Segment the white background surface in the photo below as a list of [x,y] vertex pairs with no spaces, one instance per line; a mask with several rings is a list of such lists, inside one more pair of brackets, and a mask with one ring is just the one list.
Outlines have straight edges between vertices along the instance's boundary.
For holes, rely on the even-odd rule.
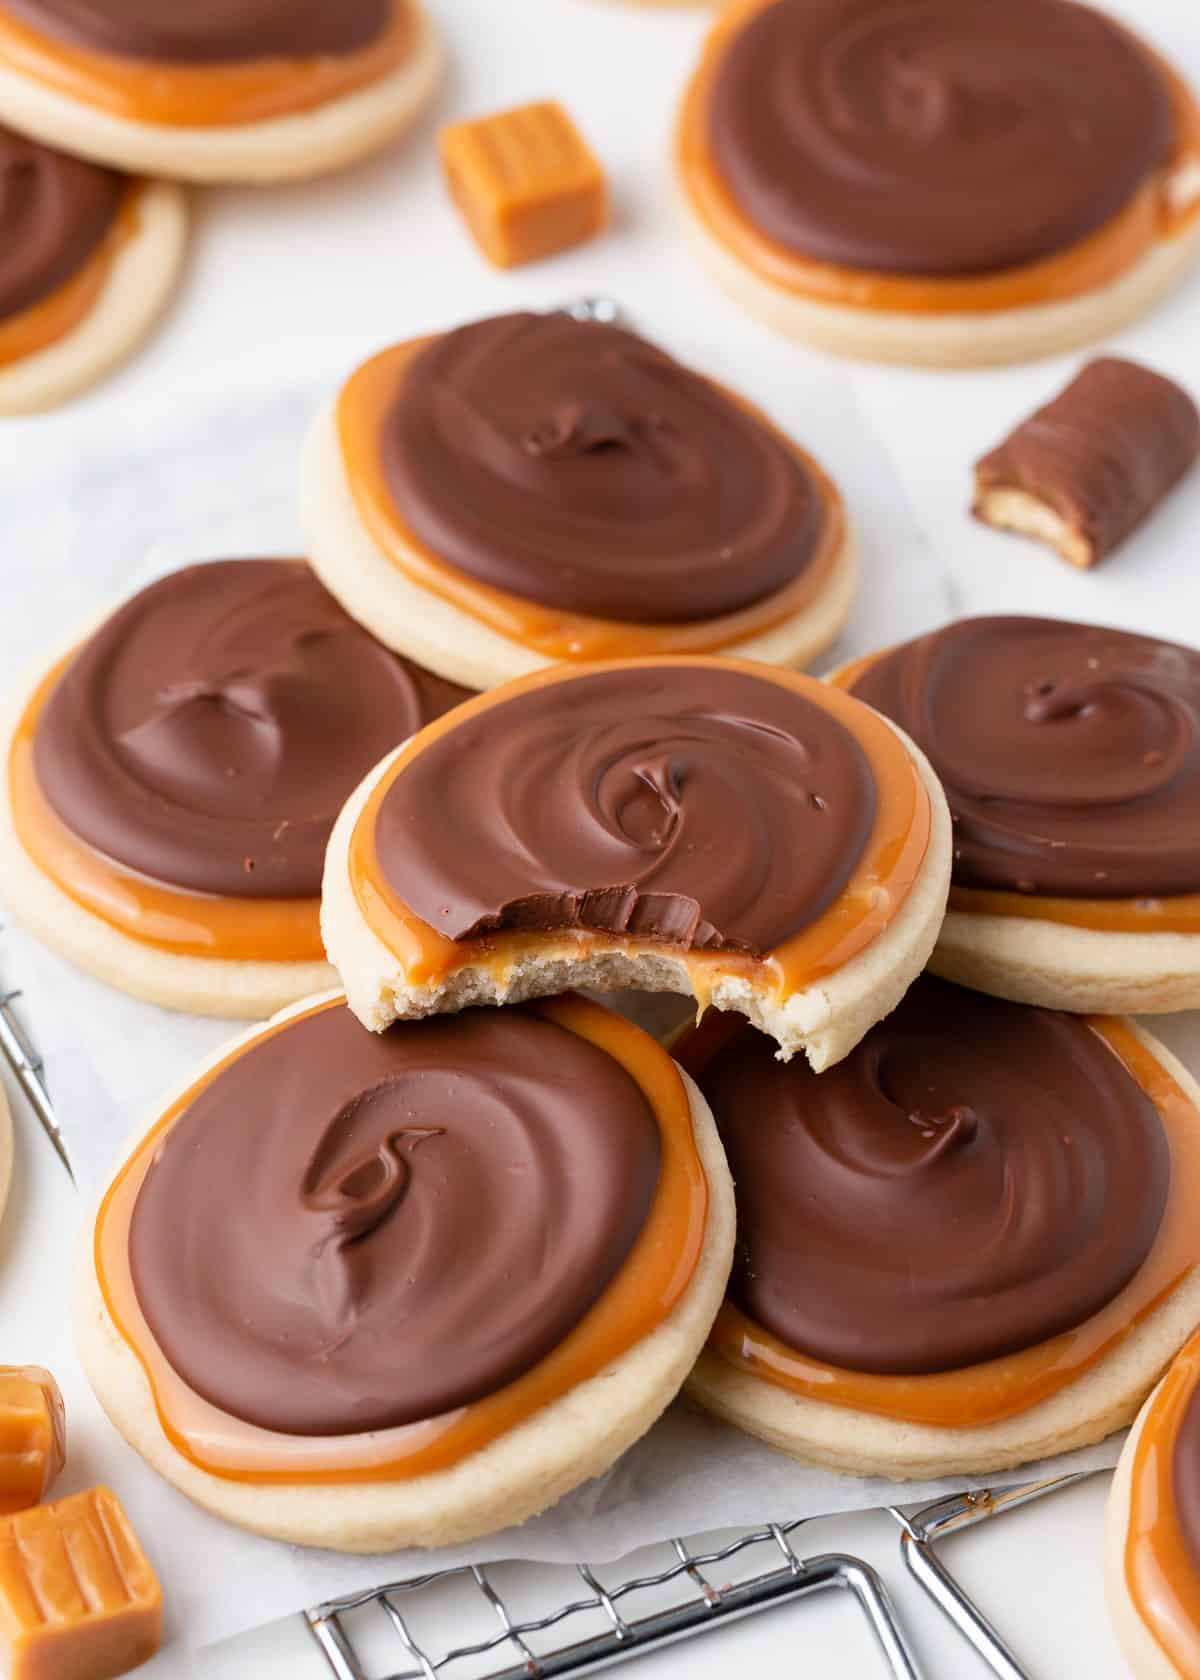
[[[820,455],[827,362],[746,322],[694,271],[675,234],[666,156],[672,108],[703,28],[703,17],[564,0],[432,0],[451,40],[455,64],[435,117],[403,146],[342,178],[267,194],[233,190],[197,196],[193,251],[181,296],[154,341],[128,369],[75,406],[38,420],[0,423],[0,511],[29,481],[47,482],[46,523],[69,534],[78,582],[31,594],[10,527],[0,557],[0,644],[6,659],[67,626],[96,591],[87,574],[87,532],[73,528],[69,493],[53,493],[123,440],[144,466],[149,518],[163,498],[151,448],[165,416],[300,377],[333,380],[388,340],[503,308],[549,305],[581,291],[607,291],[622,300],[638,326],[758,400]],[[850,393],[893,461],[918,526],[888,497],[856,505],[877,581],[886,575],[894,521],[898,589],[912,570],[914,594],[939,612],[1024,608],[1134,625],[1200,641],[1194,556],[1200,482],[1185,487],[1143,536],[1094,576],[1077,576],[1044,552],[975,527],[964,515],[971,461],[1035,403],[1055,391],[1078,358],[990,374],[939,375],[847,368]],[[439,188],[430,142],[436,121],[548,94],[564,97],[611,172],[617,223],[605,239],[537,267],[497,276],[478,258]],[[1034,1674],[1064,1680],[1103,1680],[1123,1674],[1102,1614],[1099,1539],[1104,1478],[957,1542],[955,1566],[993,1612]],[[89,1400],[68,1350],[62,1320],[66,1265],[80,1210],[60,1169],[18,1103],[18,1159],[12,1207],[0,1231],[0,1359],[49,1363],[64,1380],[74,1445],[66,1490],[104,1476],[120,1490],[125,1454]],[[645,1673],[725,1674],[735,1661],[760,1674],[873,1675],[876,1660],[846,1603],[820,1599],[646,1664]],[[902,1575],[889,1519],[871,1516],[813,1525],[806,1549],[860,1550],[882,1568],[932,1675],[968,1678],[983,1671],[933,1617]],[[1120,347],[1200,387],[1200,284],[1194,283],[1120,340]],[[1200,82],[1200,26],[1192,0],[1143,0],[1122,10]],[[202,1665],[205,1675],[275,1677],[265,1648],[233,1650]],[[853,628],[859,636],[886,634],[877,601],[866,600]],[[274,1672],[304,1680],[303,1645],[279,1651]],[[198,1556],[175,1601],[202,1594],[210,1559]],[[183,1662],[168,1649],[147,1674],[181,1675]],[[849,482],[862,475],[835,454],[826,463]],[[142,547],[128,558],[131,578],[146,564]],[[213,501],[227,506],[232,487],[219,485]],[[253,504],[255,484],[232,488]]]

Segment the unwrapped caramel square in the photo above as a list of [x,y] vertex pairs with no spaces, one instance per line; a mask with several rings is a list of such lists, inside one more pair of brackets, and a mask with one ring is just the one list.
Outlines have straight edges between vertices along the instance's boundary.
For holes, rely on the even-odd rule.
[[607,220],[607,192],[604,171],[563,107],[555,101],[544,101],[449,126],[440,133],[440,150],[447,186],[484,254],[498,267],[510,267],[536,259],[585,240],[603,229]]
[[161,1591],[154,1572],[117,1497],[106,1488],[99,1487],[59,1501],[0,1518],[0,1663],[7,1659],[7,1680],[110,1680],[139,1666],[157,1651],[161,1638]]
[[51,1373],[39,1367],[0,1367],[0,1516],[19,1511],[43,1501],[65,1462],[65,1414],[61,1394]]

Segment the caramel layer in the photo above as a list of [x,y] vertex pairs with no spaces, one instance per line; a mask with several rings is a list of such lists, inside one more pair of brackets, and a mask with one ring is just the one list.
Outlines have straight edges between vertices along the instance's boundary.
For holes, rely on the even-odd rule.
[[40,1503],[63,1468],[66,1454],[65,1411],[61,1394],[51,1373],[38,1367],[0,1367],[0,1517]]
[[1200,1239],[1194,1212],[1200,1192],[1200,1112],[1126,1022],[1116,1018],[1091,1017],[1088,1024],[1109,1044],[1161,1114],[1171,1148],[1171,1185],[1162,1225],[1149,1257],[1130,1283],[1105,1308],[1071,1331],[1011,1355],[958,1371],[916,1376],[866,1374],[837,1368],[790,1349],[727,1302],[721,1309],[708,1346],[739,1369],[798,1395],[914,1423],[945,1427],[975,1427],[1021,1414],[1071,1383],[1110,1351],[1200,1263]]
[[358,512],[379,549],[410,579],[496,631],[552,660],[586,660],[654,654],[679,654],[717,651],[768,629],[805,609],[824,589],[847,533],[841,494],[816,461],[770,423],[766,416],[729,390],[723,393],[771,430],[800,459],[819,487],[824,507],[824,522],[819,546],[801,575],[785,588],[739,611],[692,623],[638,624],[552,609],[478,581],[444,563],[402,523],[387,483],[380,444],[384,421],[396,400],[406,367],[430,340],[420,338],[386,349],[359,367],[344,384],[337,403],[337,426],[345,473]]
[[[1200,933],[1200,893],[1157,898],[1121,899],[1071,898],[952,886],[949,901],[949,911],[1048,921],[1095,931],[1122,933]],[[860,657],[834,672],[828,680],[849,693],[862,673],[879,657],[878,653]]]
[[[878,792],[875,819],[863,855],[842,893],[813,923],[762,958],[726,950],[677,949],[662,941],[647,945],[647,950],[675,955],[685,965],[700,1008],[706,1007],[713,985],[722,974],[744,974],[759,987],[771,986],[779,997],[814,983],[843,965],[873,942],[899,913],[923,865],[932,824],[929,799],[912,760],[894,730],[868,708],[811,677],[746,661],[723,660],[721,666],[740,669],[796,690],[830,711],[852,734],[869,761]],[[578,669],[542,670],[475,699],[424,729],[405,746],[373,790],[351,834],[348,864],[352,888],[362,915],[373,932],[402,963],[410,985],[441,978],[463,967],[483,964],[501,975],[531,949],[552,960],[557,947],[575,954],[629,949],[637,942],[589,930],[574,930],[559,936],[513,931],[453,941],[410,911],[388,883],[379,864],[375,841],[376,816],[391,784],[415,756],[449,728],[518,693],[578,676]],[[639,664],[652,667],[662,662],[647,659],[594,664],[593,671]]]
[[707,139],[707,112],[720,61],[730,39],[771,0],[743,0],[730,6],[710,32],[700,63],[685,92],[676,134],[676,167],[691,208],[715,238],[770,285],[827,303],[865,309],[932,314],[997,311],[1076,297],[1114,282],[1159,240],[1177,233],[1200,209],[1200,205],[1178,206],[1171,201],[1170,178],[1182,165],[1200,155],[1200,107],[1182,79],[1167,64],[1159,64],[1171,95],[1176,127],[1176,151],[1166,174],[1151,181],[1098,231],[1047,258],[991,274],[955,278],[875,272],[802,257],[765,235],[742,211],[712,161]]
[[144,62],[87,49],[49,37],[0,9],[0,64],[81,103],[126,120],[175,127],[223,127],[254,123],[311,109],[354,92],[400,68],[411,54],[416,37],[416,21],[410,0],[393,0],[393,20],[377,39],[358,51],[299,60],[272,58],[243,63],[214,65]]
[[[112,1321],[145,1370],[164,1432],[186,1459],[215,1475],[245,1482],[360,1482],[409,1478],[445,1468],[483,1447],[613,1362],[663,1323],[687,1290],[702,1250],[709,1190],[695,1146],[688,1095],[675,1067],[655,1043],[622,1017],[579,997],[568,996],[529,1006],[611,1055],[641,1086],[662,1130],[662,1166],[648,1218],[624,1266],[585,1317],[546,1359],[499,1392],[441,1417],[368,1435],[337,1438],[284,1436],[243,1423],[202,1400],[166,1365],[138,1305],[129,1266],[129,1230],[134,1204],[162,1136],[203,1087],[239,1053],[235,1051],[173,1104],[123,1167],[104,1198],[97,1217],[94,1244],[96,1274]],[[339,997],[316,1004],[315,1009],[341,1007]]]
[[28,705],[14,734],[8,769],[10,806],[17,836],[33,863],[77,904],[123,934],[148,945],[180,955],[214,957],[230,960],[316,961],[324,959],[317,899],[234,899],[179,890],[125,869],[76,838],[43,797],[34,771],[33,746],[39,713],[67,660],[63,661],[46,676]]
[[1125,1583],[1139,1615],[1182,1675],[1200,1674],[1200,1580],[1177,1515],[1174,1467],[1178,1439],[1200,1378],[1200,1337],[1194,1337],[1172,1363],[1143,1420],[1134,1453],[1130,1490],[1130,1508],[1124,1550]]
[[0,321],[0,368],[34,354],[61,340],[89,314],[103,292],[119,249],[138,232],[138,207],[141,189],[135,185],[129,188],[119,212],[108,231],[83,266],[67,280],[33,305]]

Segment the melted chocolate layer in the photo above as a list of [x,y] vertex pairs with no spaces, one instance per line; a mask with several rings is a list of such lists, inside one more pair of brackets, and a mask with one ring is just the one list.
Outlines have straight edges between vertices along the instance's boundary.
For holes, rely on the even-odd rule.
[[1177,895],[1200,889],[1200,651],[1120,631],[1045,619],[1014,617],[965,619],[891,650],[873,662],[853,685],[853,692],[899,724],[924,749],[944,786],[954,822],[954,881],[960,885],[1093,898]]
[[823,524],[822,495],[802,463],[774,432],[708,382],[631,332],[558,314],[516,314],[479,321],[438,338],[411,362],[379,444],[391,493],[405,525],[438,557],[479,581],[549,607],[630,622],[687,622],[735,611],[779,590],[802,573],[813,557]]
[[1115,214],[1169,155],[1174,131],[1166,81],[1147,55],[1119,25],[1073,0],[778,0],[753,17],[727,47],[713,84],[708,137],[715,162],[743,211],[768,237],[805,256],[873,271],[936,275],[991,273],[1044,258],[1087,236]]
[[428,924],[454,940],[499,928],[552,929],[583,927],[698,948],[733,947],[763,954],[814,920],[835,899],[853,871],[869,836],[876,806],[872,773],[860,746],[840,723],[813,702],[771,680],[724,667],[667,665],[590,673],[530,690],[481,711],[421,750],[395,778],[379,807],[375,837],[380,870],[402,901]]
[[469,693],[389,651],[349,618],[301,560],[246,560],[202,564],[182,569],[147,587],[112,615],[72,658],[45,703],[35,732],[34,765],[42,794],[68,828],[95,850],[130,869],[175,887],[238,897],[313,896],[319,893],[325,846],[339,809],[366,771],[397,744]]
[[343,1435],[428,1419],[498,1391],[548,1354],[581,1319],[619,1269],[644,1225],[658,1179],[661,1143],[654,1114],[634,1080],[614,1059],[561,1026],[519,1009],[468,1012],[367,1034],[340,1004],[312,1014],[252,1046],[202,1090],[169,1132],[137,1198],[130,1233],[132,1276],[142,1312],[169,1363],[197,1392],[228,1413],[262,1427],[294,1435]]
[[1195,462],[1200,451],[1200,413],[1189,394],[1175,382],[1136,363],[1112,356],[1092,360],[1051,402],[1036,411],[975,465],[977,498],[996,488],[1016,488],[1046,504],[1086,540],[1092,563],[1116,548],[1150,513]]
[[700,1084],[713,1107],[737,1189],[739,1240],[729,1294],[741,1310],[792,1348],[847,1370],[914,1375],[962,1368],[1032,1346],[1082,1322],[1114,1298],[1144,1262],[1159,1229],[1170,1181],[1170,1147],[1157,1110],[1104,1042],[1079,1018],[992,999],[925,976],[846,1059],[817,1077],[799,1060],[779,1064],[772,1041],[747,1027],[702,1072]]
[[1191,1397],[1176,1436],[1171,1470],[1176,1514],[1186,1547],[1194,1568],[1200,1576],[1200,1386]]
[[77,46],[124,57],[196,65],[246,62],[264,58],[350,53],[367,46],[381,34],[391,14],[391,0],[3,0],[4,10],[43,33]]
[[32,306],[79,272],[114,222],[127,182],[114,172],[71,157],[0,127],[0,320]]

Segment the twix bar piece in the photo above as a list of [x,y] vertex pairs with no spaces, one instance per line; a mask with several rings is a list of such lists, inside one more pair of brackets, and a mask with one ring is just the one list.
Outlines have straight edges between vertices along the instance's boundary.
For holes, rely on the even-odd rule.
[[20,1511],[43,1500],[62,1469],[65,1459],[65,1412],[60,1391],[51,1373],[39,1367],[0,1367],[0,1516]]
[[542,257],[579,242],[602,230],[607,220],[607,191],[604,171],[562,105],[547,100],[448,126],[438,137],[446,185],[483,252],[495,266],[510,267]]
[[1194,463],[1200,450],[1200,414],[1188,393],[1170,379],[1132,361],[1105,356],[1087,364],[1059,395],[1032,415],[975,465],[974,514],[986,523],[1041,540],[1076,567],[1089,568],[1110,553],[1144,521]]
[[119,1501],[110,1490],[100,1487],[61,1500],[0,1518],[0,1661],[9,1680],[112,1680],[150,1659],[160,1645],[162,1604],[159,1582]]

